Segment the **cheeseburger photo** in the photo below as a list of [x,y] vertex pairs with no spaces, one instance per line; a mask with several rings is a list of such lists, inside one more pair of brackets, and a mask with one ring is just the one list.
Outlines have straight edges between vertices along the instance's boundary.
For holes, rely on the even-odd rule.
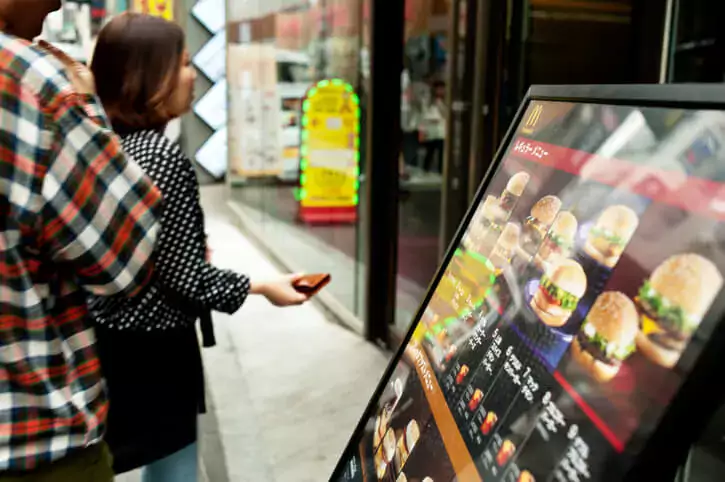
[[530,259],[538,249],[545,237],[547,232],[554,221],[562,205],[561,201],[557,196],[549,195],[540,199],[532,208],[529,216],[524,223],[521,249],[525,252],[526,259]]
[[519,199],[523,193],[530,179],[529,173],[524,172],[519,172],[510,178],[500,198],[500,207],[509,214],[513,211]]
[[593,227],[589,230],[583,250],[592,258],[599,263],[610,268],[616,265],[639,224],[639,219],[636,213],[628,207],[621,205],[615,205],[609,207],[602,212]]
[[636,342],[638,350],[653,362],[667,368],[671,368],[675,366],[683,352],[687,343],[699,326],[706,312],[722,287],[723,281],[722,275],[711,261],[697,254],[681,254],[670,257],[657,267],[648,280],[643,283],[636,299],[640,313],[640,330],[637,335]]
[[563,326],[569,319],[571,315],[576,308],[579,301],[586,291],[587,285],[587,278],[580,264],[573,260],[566,259],[560,262],[552,268],[551,272],[543,275],[540,280],[539,286],[531,301],[530,306],[544,324],[557,328]]
[[639,327],[637,310],[633,302],[624,294],[612,291],[601,294],[592,306],[582,327],[572,344],[571,353],[574,360],[591,376],[599,382],[607,382],[614,378],[619,371],[622,363],[635,351],[635,341]]
[[578,227],[578,223],[573,214],[567,211],[562,211],[557,216],[534,258],[535,263],[539,269],[546,271],[550,269],[552,265],[564,259],[568,258],[571,250]]
[[518,225],[514,223],[507,223],[492,250],[489,258],[495,269],[495,274],[498,275],[511,263],[511,259],[515,252],[515,250],[519,243],[520,233],[520,229]]

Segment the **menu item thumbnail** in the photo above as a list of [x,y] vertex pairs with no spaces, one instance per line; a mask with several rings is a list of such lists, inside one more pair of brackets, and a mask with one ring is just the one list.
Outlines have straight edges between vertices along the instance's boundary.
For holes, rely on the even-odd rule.
[[595,260],[605,266],[612,268],[616,265],[638,226],[639,219],[636,213],[629,207],[622,205],[615,205],[609,207],[601,213],[594,226],[589,230],[584,247],[584,251]]
[[526,220],[524,224],[521,248],[523,252],[522,254],[525,259],[530,259],[538,249],[545,237],[547,232],[554,221],[562,205],[561,201],[557,196],[547,195],[535,203],[531,210],[530,215]]
[[401,471],[405,465],[411,452],[412,452],[419,440],[421,435],[420,428],[416,420],[411,420],[406,427],[405,432],[398,439],[395,457],[395,463],[396,471]]
[[549,271],[552,266],[569,257],[571,248],[574,242],[578,227],[578,223],[574,215],[567,211],[562,211],[557,216],[551,228],[548,232],[537,253],[534,258],[535,265],[545,272]]
[[635,305],[627,296],[619,292],[604,292],[598,297],[588,314],[587,318],[572,345],[572,358],[583,367],[589,375],[600,382],[608,382],[619,372],[622,362],[628,358],[635,350],[635,340],[639,330],[638,315]]
[[681,254],[670,257],[657,267],[648,280],[643,283],[636,300],[640,310],[640,330],[637,335],[636,342],[638,350],[653,362],[666,368],[674,367],[684,351],[686,344],[699,326],[706,312],[722,287],[723,281],[722,275],[711,261],[697,254]]
[[519,244],[520,232],[520,228],[517,224],[511,223],[507,223],[492,250],[489,258],[495,269],[495,274],[497,275],[510,264],[512,256],[515,254],[515,249]]
[[383,440],[382,446],[383,452],[383,456],[386,463],[390,463],[393,459],[395,453],[396,445],[395,433],[393,429],[389,429],[386,434]]
[[513,456],[517,448],[515,444],[506,438],[503,442],[496,456],[496,463],[501,467],[505,466],[508,462]]
[[488,195],[481,208],[483,226],[488,229],[489,228],[495,231],[500,231],[504,222],[506,221],[507,213],[502,208],[500,204],[500,200],[494,196]]
[[523,470],[525,471],[522,471],[517,480],[517,482],[536,482],[536,480],[532,473],[527,470]]
[[390,414],[389,410],[383,408],[376,419],[375,424],[375,428],[373,436],[373,444],[376,448],[382,439],[383,436],[387,430]]
[[544,324],[556,328],[565,325],[576,308],[579,301],[586,291],[587,285],[587,278],[581,266],[575,261],[567,259],[562,261],[552,269],[551,274],[544,274],[541,278],[539,286],[531,300],[530,306]]
[[466,365],[462,365],[459,370],[456,376],[455,381],[457,385],[460,385],[464,380],[470,371],[470,368]]
[[522,171],[512,176],[509,180],[500,198],[501,208],[510,213],[515,208],[516,204],[528,185],[531,176],[527,173]]
[[469,410],[474,411],[477,409],[484,397],[482,390],[478,389],[476,389],[473,394],[468,404],[468,406]]
[[494,427],[498,420],[498,417],[496,413],[492,411],[489,411],[486,416],[483,423],[481,425],[480,429],[483,435],[489,435]]

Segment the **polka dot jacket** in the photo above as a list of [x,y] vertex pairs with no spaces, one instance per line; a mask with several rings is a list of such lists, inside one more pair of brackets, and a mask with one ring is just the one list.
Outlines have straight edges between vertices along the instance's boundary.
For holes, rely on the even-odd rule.
[[114,297],[90,299],[90,307],[96,323],[115,329],[151,331],[193,325],[200,315],[211,310],[232,313],[239,309],[249,293],[250,282],[248,277],[216,268],[206,261],[206,238],[204,228],[204,217],[200,202],[198,181],[191,163],[181,151],[178,145],[168,140],[162,133],[155,131],[139,131],[123,137],[123,146],[126,153],[140,165],[161,191],[164,201],[161,231],[156,248],[155,279],[144,292],[133,298]]

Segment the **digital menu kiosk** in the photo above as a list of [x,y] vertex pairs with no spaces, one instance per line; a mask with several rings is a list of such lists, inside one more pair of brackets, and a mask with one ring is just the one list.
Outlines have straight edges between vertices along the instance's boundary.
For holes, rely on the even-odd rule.
[[552,482],[671,481],[704,425],[722,403],[725,338],[723,280],[725,273],[725,89],[719,86],[534,87],[527,96],[402,345],[382,379],[331,478],[333,482]]

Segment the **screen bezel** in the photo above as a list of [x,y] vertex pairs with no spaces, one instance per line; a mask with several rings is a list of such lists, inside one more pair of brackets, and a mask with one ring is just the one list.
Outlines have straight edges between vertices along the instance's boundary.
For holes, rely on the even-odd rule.
[[[377,403],[400,360],[443,274],[463,236],[494,175],[501,164],[518,126],[530,103],[534,101],[550,101],[644,107],[674,108],[696,110],[725,110],[725,88],[718,84],[671,84],[667,85],[587,85],[565,86],[534,86],[529,89],[497,150],[495,157],[489,166],[477,191],[445,254],[407,331],[381,378],[335,467],[330,480],[335,480],[343,474],[349,457],[354,455],[368,420],[375,414]],[[624,481],[655,480],[666,480],[674,475],[686,458],[687,453],[725,397],[725,384],[707,383],[718,380],[711,376],[717,373],[722,358],[720,354],[725,348],[725,314],[718,322],[691,372],[665,411],[658,425],[626,474]],[[725,313],[725,297],[718,296],[709,313]]]

